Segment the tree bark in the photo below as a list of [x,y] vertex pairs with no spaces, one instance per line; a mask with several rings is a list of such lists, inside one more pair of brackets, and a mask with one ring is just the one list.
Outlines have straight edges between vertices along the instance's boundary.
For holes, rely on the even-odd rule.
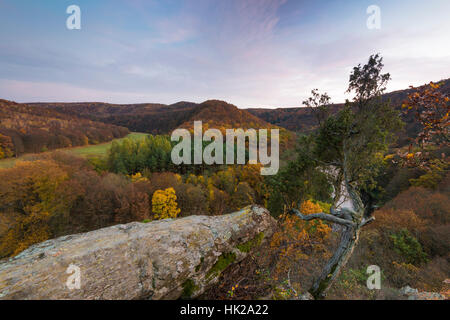
[[337,279],[348,260],[351,256],[356,245],[359,239],[360,231],[360,226],[350,227],[345,226],[341,235],[341,239],[339,245],[331,259],[327,263],[320,275],[315,281],[310,291],[315,299],[323,299],[329,289]]
[[318,213],[320,214],[303,215],[297,210],[293,210],[301,219],[305,220],[320,219],[339,224],[343,227],[339,244],[331,259],[327,263],[309,291],[316,299],[323,299],[329,289],[335,282],[339,276],[343,268],[350,258],[359,239],[360,233],[363,226],[374,220],[370,217],[364,218],[365,209],[362,200],[357,192],[346,179],[344,188],[346,189],[347,193],[351,200],[352,205],[352,209],[331,210],[331,214]]
[[345,226],[350,227],[354,226],[354,223],[350,220],[345,219],[331,214],[323,213],[319,213],[304,215],[301,213],[296,209],[292,209],[292,213],[293,212],[299,217],[303,220],[306,221],[317,219],[323,220],[329,222],[340,224]]

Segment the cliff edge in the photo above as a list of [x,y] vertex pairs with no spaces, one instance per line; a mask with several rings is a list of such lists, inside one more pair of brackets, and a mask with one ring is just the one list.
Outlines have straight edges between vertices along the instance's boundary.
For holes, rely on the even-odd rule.
[[0,262],[0,299],[164,299],[191,298],[198,296],[207,288],[216,283],[221,272],[230,265],[240,261],[274,231],[275,223],[267,210],[258,206],[249,206],[238,212],[221,216],[192,216],[174,220],[168,219],[145,224],[136,222],[124,225],[118,225],[82,234],[66,236],[44,242],[33,246],[11,259]]

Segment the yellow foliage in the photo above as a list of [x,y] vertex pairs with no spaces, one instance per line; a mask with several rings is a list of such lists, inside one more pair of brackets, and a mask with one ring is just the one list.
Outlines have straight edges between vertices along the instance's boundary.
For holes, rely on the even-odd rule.
[[59,166],[54,161],[38,160],[40,161],[26,162],[18,161],[14,168],[8,169],[0,170],[0,202],[14,204],[27,214],[34,209],[41,211],[45,211],[51,214],[63,212],[66,208],[65,200],[58,191],[59,186],[68,179],[68,174]]
[[[277,262],[275,274],[279,275],[286,274],[288,270],[293,268],[294,263],[301,261],[305,261],[309,260],[311,255],[314,251],[325,258],[329,254],[324,244],[328,236],[331,232],[331,228],[325,223],[319,220],[311,221],[307,222],[302,220],[298,217],[293,215],[282,215],[280,222],[280,230],[273,235],[270,245],[271,251],[277,255]],[[327,212],[326,208],[322,208],[320,204],[307,200],[301,204],[300,209],[303,214],[310,214],[323,212]]]
[[39,160],[31,162],[18,162],[14,168],[0,170],[0,202],[5,212],[22,215],[15,223],[2,239],[0,247],[0,257],[14,255],[22,251],[31,245],[49,239],[54,232],[60,231],[65,217],[68,213],[72,197],[70,193],[65,192],[65,184],[69,175],[57,164],[53,161],[47,160]]
[[172,188],[168,188],[164,190],[158,190],[153,194],[152,201],[152,210],[154,214],[155,219],[161,219],[176,218],[180,211],[177,206],[178,206],[176,201],[177,199],[175,190]]
[[50,219],[50,214],[46,212],[35,211],[28,215],[21,217],[13,227],[6,234],[0,244],[0,257],[15,256],[30,246],[34,244],[42,242],[50,238],[50,232],[48,223]]
[[131,175],[131,178],[132,182],[138,182],[149,181],[148,178],[145,177],[139,172],[133,175]]
[[[307,200],[302,203],[300,207],[300,211],[304,214],[306,215],[323,212],[325,211],[320,205],[315,203],[310,200]],[[320,220],[315,220],[313,223],[313,230],[320,234],[321,236],[326,237],[331,231],[331,229],[327,224]]]
[[300,207],[300,211],[303,214],[309,215],[310,214],[318,213],[322,212],[322,209],[320,205],[315,203],[310,200],[307,200],[302,203]]

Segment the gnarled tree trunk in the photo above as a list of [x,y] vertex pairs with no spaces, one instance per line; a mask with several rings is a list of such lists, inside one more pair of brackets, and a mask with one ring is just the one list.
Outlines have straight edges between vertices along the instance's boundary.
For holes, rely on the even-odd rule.
[[359,239],[360,229],[359,227],[349,227],[345,226],[341,235],[341,239],[339,245],[331,259],[327,263],[320,275],[315,281],[310,291],[315,299],[323,299],[325,296],[328,290],[337,279],[339,275],[351,256],[356,245]]
[[366,211],[362,201],[357,191],[346,181],[344,187],[352,205],[351,209],[345,208],[338,210],[331,210],[331,214],[321,213],[304,215],[297,210],[292,211],[303,220],[307,220],[319,219],[338,224],[343,227],[340,242],[332,257],[327,263],[309,291],[313,295],[315,299],[320,299],[324,298],[328,290],[337,279],[341,272],[351,256],[358,242],[360,233],[363,226],[374,220],[372,216],[365,216]]

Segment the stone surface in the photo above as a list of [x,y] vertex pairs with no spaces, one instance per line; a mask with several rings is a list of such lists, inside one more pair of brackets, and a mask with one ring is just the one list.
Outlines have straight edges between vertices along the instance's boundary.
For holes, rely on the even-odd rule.
[[[229,264],[240,261],[249,253],[237,249],[244,244],[255,243],[254,239],[266,238],[274,232],[275,222],[266,209],[256,206],[252,206],[235,213],[216,217],[194,216],[173,220],[169,219],[145,224],[136,222],[125,225],[119,225],[86,233],[62,237],[44,242],[31,247],[12,259],[0,263],[0,299],[175,299],[181,297],[195,297],[202,293],[205,289],[218,281],[218,276]],[[80,288],[76,289],[76,267],[80,272]]]
[[418,293],[411,295],[408,296],[408,300],[446,300],[446,297],[443,295],[439,293],[435,292],[418,292]]
[[298,300],[314,300],[314,297],[308,292],[305,293],[300,295],[299,296]]
[[402,293],[404,295],[410,295],[417,294],[418,292],[418,290],[410,287],[409,286],[405,286],[400,289],[400,293]]
[[408,286],[406,286],[400,289],[400,293],[408,297],[408,300],[446,300],[446,296],[440,293],[434,292],[419,292],[418,289],[415,289]]

